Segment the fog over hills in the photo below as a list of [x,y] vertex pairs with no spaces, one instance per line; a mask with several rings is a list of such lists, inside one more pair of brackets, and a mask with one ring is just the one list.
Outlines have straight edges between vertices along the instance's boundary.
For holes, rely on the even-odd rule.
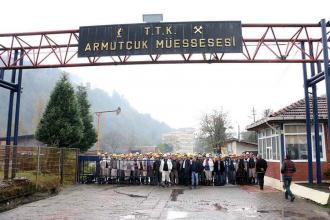
[[[170,131],[172,129],[166,124],[153,119],[149,114],[142,114],[135,110],[126,99],[115,91],[110,95],[106,92],[100,89],[92,89],[88,85],[88,90],[89,100],[92,106],[91,112],[98,111],[113,110],[120,106],[122,110],[119,115],[112,113],[102,114],[101,119],[101,147],[106,150],[110,151],[112,147],[127,146],[156,145],[160,142],[162,133]],[[49,98],[50,94],[61,75],[62,71],[57,69],[41,69],[37,70],[23,70],[23,92],[21,98],[20,125],[19,130],[19,135],[29,134],[33,134]],[[0,87],[0,137],[5,136],[7,121],[9,95],[9,91]],[[72,75],[69,76],[74,85],[79,85],[81,82],[79,78]],[[96,118],[94,115],[94,126],[97,127]],[[6,79],[10,74],[6,72]]]

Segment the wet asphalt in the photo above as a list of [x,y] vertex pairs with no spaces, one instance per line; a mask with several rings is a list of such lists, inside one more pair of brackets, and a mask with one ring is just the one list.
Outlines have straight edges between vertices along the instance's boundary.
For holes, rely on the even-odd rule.
[[208,220],[215,219],[297,219],[319,220],[330,219],[330,209],[324,208],[298,197],[293,203],[285,199],[283,193],[267,187],[262,192],[255,186],[244,186],[244,187],[228,185],[223,187],[218,187],[211,186],[194,189],[179,186],[175,187],[137,186],[93,185],[78,185],[65,188],[56,196],[24,205],[6,212],[0,213],[0,219],[16,220],[41,220],[110,219],[189,219],[204,219]]

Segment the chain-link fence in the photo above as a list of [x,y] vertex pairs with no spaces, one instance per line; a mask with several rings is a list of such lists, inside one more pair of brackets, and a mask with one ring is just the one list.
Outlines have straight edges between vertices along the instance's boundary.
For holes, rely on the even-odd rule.
[[76,183],[77,177],[78,149],[68,148],[37,147],[16,146],[0,146],[0,180],[16,178],[28,179],[35,185],[37,189],[50,188],[56,187],[62,184],[72,184]]

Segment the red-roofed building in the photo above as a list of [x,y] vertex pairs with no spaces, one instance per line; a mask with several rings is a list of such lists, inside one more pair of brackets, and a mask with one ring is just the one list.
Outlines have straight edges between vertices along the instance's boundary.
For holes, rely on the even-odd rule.
[[[294,177],[294,181],[307,181],[308,177],[308,155],[307,144],[306,125],[305,100],[302,99],[278,111],[273,113],[266,117],[248,126],[247,125],[247,130],[256,131],[258,135],[258,152],[268,163],[268,168],[266,176],[274,178],[279,180],[281,176],[280,172],[281,150],[281,144],[283,144],[284,153],[290,155],[292,160],[296,163],[297,171]],[[320,151],[322,176],[323,180],[325,177],[324,173],[330,168],[330,153],[329,144],[327,141],[327,131],[328,127],[327,122],[327,105],[325,97],[318,97],[318,110],[320,138]],[[316,178],[315,153],[314,130],[312,126],[313,171],[314,179]],[[311,119],[313,115],[312,99],[310,101]],[[281,143],[281,134],[282,136],[283,143]]]

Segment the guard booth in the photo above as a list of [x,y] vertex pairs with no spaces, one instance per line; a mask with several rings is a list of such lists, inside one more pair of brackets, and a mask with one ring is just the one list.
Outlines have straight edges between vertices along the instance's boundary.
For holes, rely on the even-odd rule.
[[96,155],[79,155],[78,166],[78,182],[81,183],[89,184],[90,183],[94,183],[98,181],[98,179],[100,172],[100,165],[101,157]]

